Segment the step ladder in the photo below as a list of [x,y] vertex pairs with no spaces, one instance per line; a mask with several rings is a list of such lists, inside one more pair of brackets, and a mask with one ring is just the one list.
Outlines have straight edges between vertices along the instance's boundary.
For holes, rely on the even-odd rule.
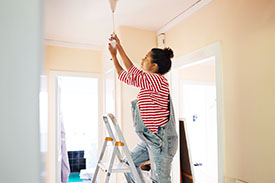
[[[111,174],[114,173],[124,173],[124,175],[128,183],[130,183],[131,182],[127,174],[130,171],[133,175],[136,183],[143,183],[141,178],[137,171],[137,170],[131,157],[130,152],[128,148],[125,140],[120,129],[116,119],[113,114],[108,113],[110,114],[104,115],[103,116],[103,120],[105,124],[109,136],[105,137],[105,140],[100,154],[94,174],[92,181],[92,183],[95,183],[100,168],[103,172],[107,173],[106,174],[104,183],[108,183],[110,179]],[[103,162],[103,159],[106,148],[108,143],[112,143],[112,150],[110,160],[107,162]],[[124,162],[122,156],[118,147],[121,147],[122,150],[125,155],[125,159],[128,161],[129,165]],[[115,157],[119,158],[118,159],[118,163],[115,163]],[[109,118],[112,122],[112,128],[109,122]]]

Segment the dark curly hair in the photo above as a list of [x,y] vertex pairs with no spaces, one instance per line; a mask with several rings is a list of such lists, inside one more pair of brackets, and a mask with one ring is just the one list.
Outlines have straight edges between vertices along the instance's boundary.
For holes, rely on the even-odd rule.
[[156,63],[158,65],[158,69],[157,73],[161,74],[162,75],[166,74],[171,68],[171,57],[172,59],[174,55],[172,49],[168,48],[161,49],[159,48],[152,48],[151,51],[152,63]]

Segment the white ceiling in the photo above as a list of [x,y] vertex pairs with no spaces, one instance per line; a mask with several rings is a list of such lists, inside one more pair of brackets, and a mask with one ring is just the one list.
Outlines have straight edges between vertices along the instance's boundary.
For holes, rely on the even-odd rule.
[[[112,33],[112,14],[109,2],[109,0],[45,0],[45,38],[47,42],[52,42],[68,44],[88,45],[96,47],[101,47],[107,44],[109,35]],[[169,25],[179,17],[184,15],[190,14],[191,10],[198,6],[202,7],[209,3],[209,0],[118,0],[115,13],[115,23],[116,27],[121,26],[129,26],[147,30],[159,31]]]

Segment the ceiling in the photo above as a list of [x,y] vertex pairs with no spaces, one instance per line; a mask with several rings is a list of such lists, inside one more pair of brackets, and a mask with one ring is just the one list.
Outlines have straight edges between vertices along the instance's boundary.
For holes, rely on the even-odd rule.
[[[100,48],[105,45],[113,29],[112,20],[112,14],[109,2],[109,0],[45,0],[44,20],[45,38],[48,43],[59,43],[75,45],[84,45],[96,48]],[[179,17],[185,14],[190,14],[191,11],[202,7],[209,3],[209,0],[129,0],[118,0],[115,13],[115,22],[116,28],[119,26],[129,26],[146,30],[160,31],[172,23]]]

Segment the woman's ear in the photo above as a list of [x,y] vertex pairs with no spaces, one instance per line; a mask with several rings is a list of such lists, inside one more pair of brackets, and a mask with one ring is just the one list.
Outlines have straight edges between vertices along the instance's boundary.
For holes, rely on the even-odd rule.
[[152,68],[154,72],[157,72],[159,68],[158,65],[159,64],[153,63],[153,67]]

